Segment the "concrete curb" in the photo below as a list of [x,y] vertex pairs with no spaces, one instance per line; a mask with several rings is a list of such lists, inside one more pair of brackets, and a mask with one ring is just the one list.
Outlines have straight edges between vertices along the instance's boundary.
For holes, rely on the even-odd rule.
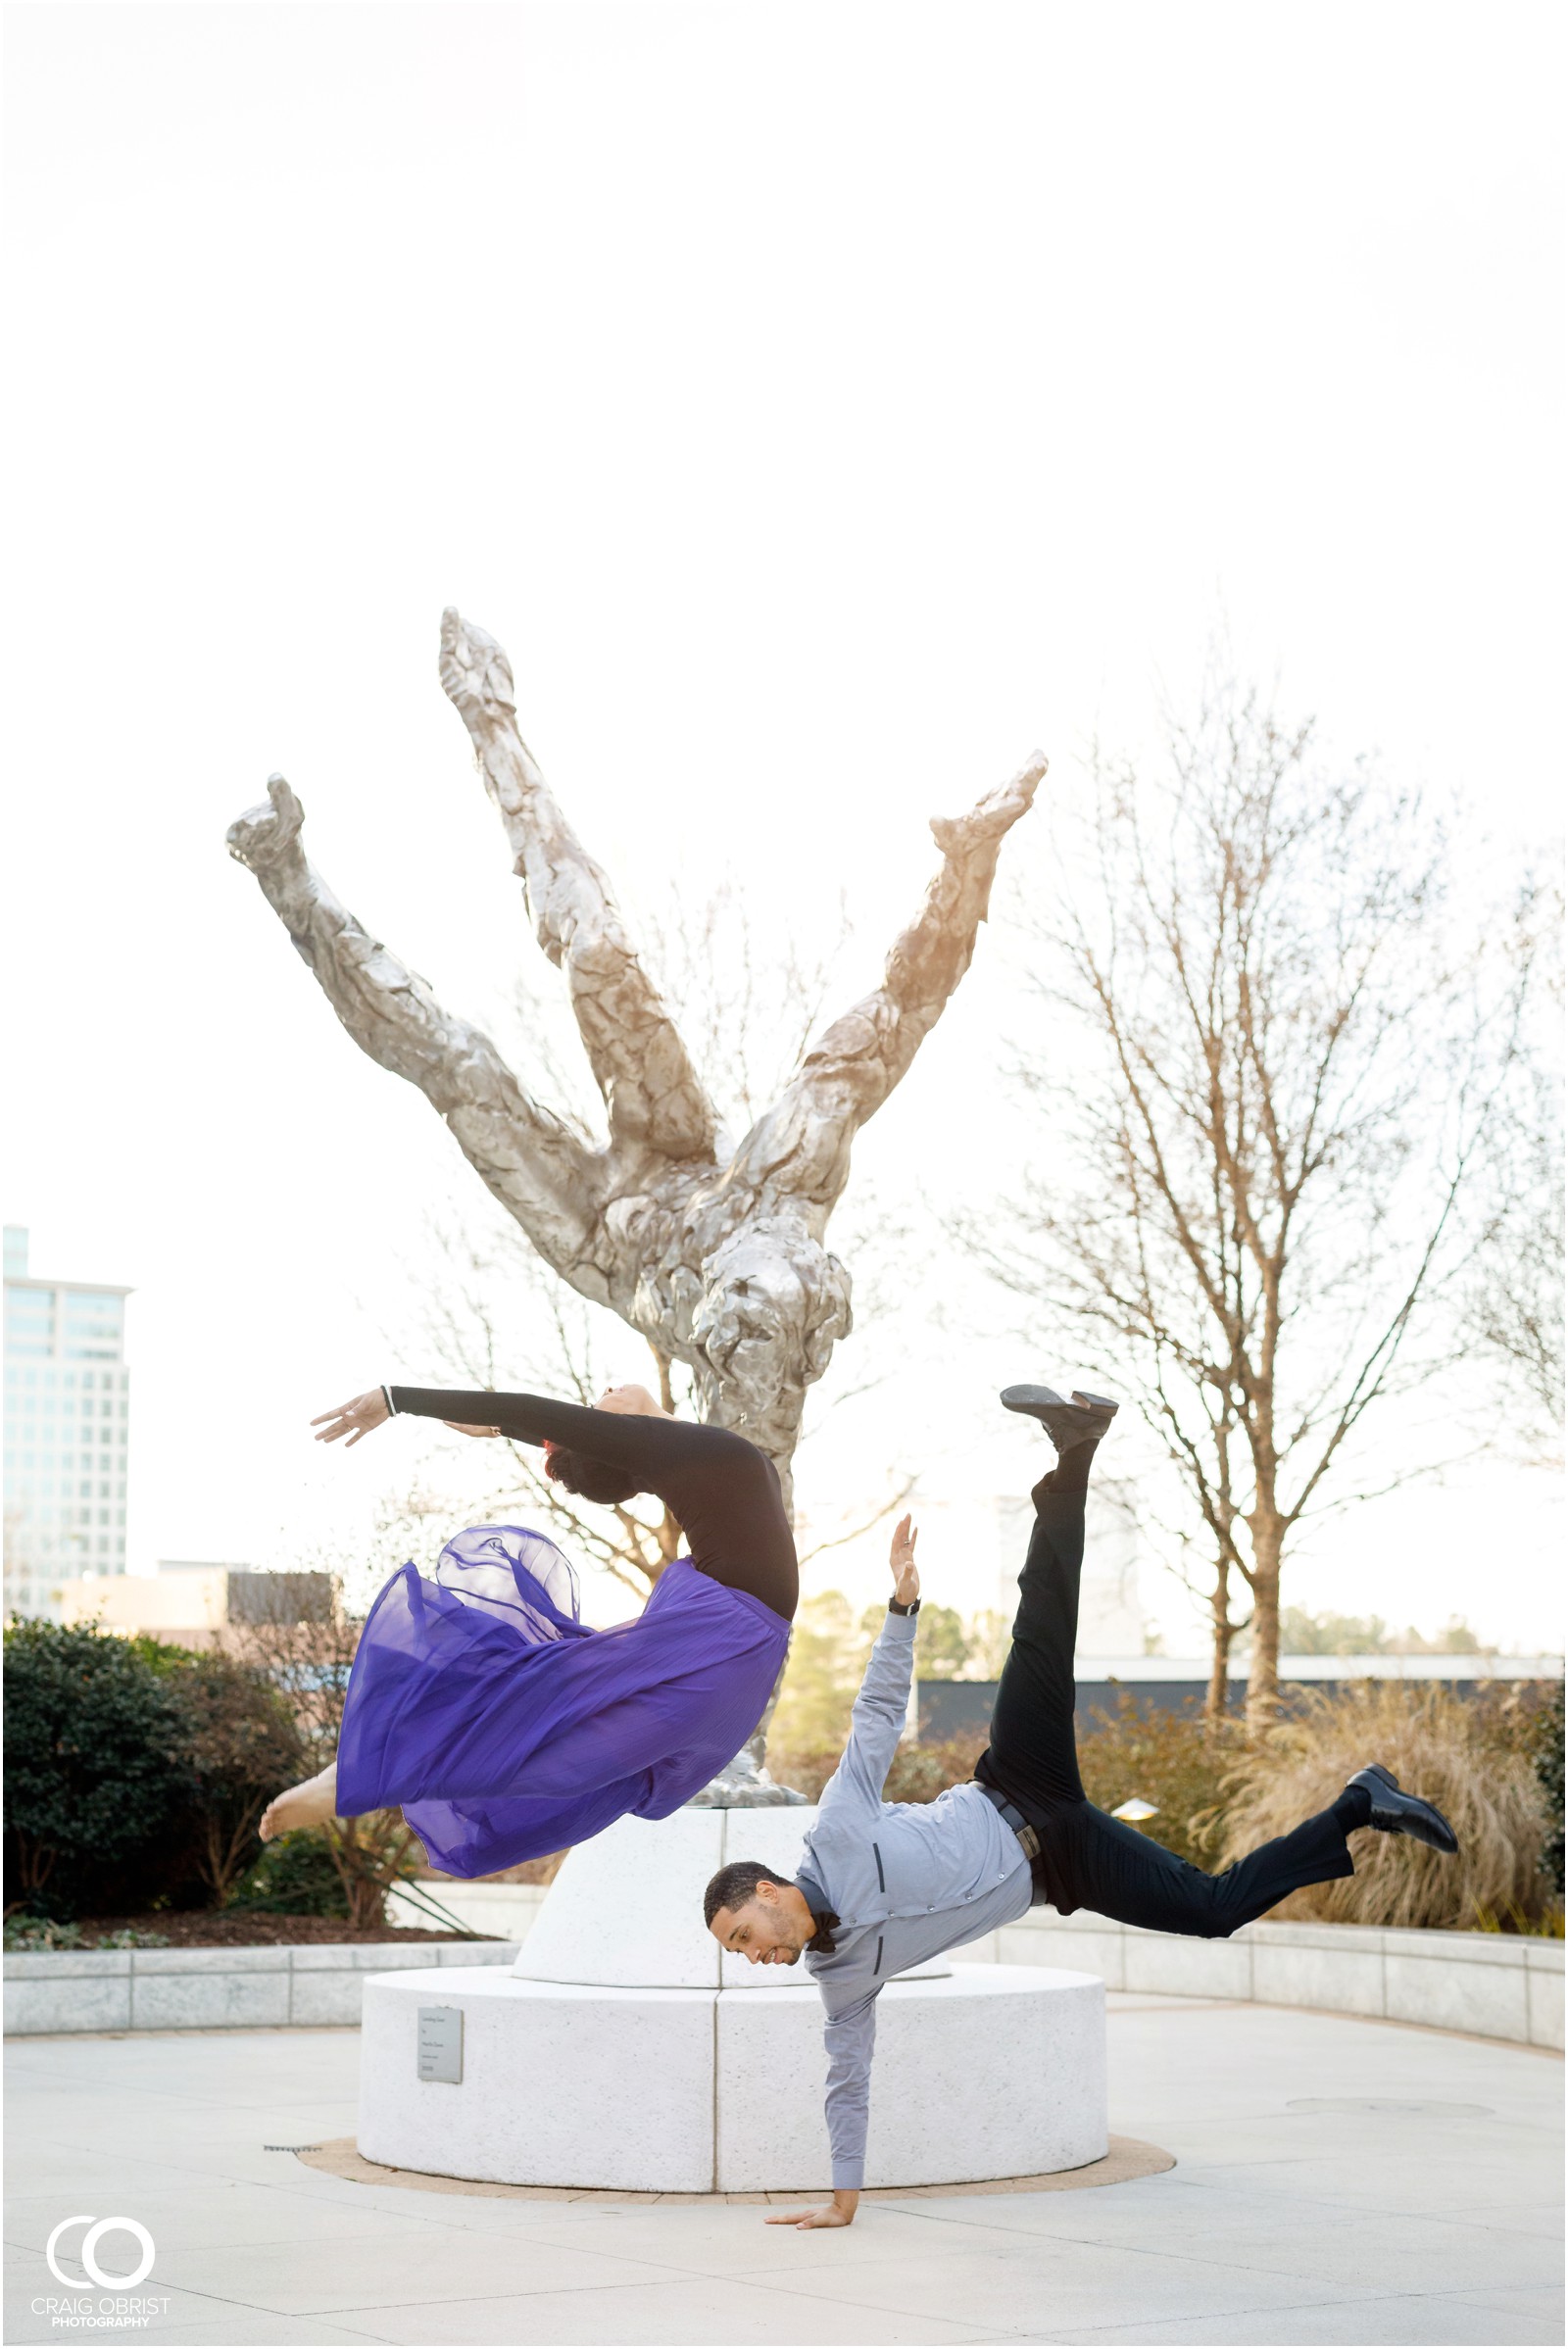
[[6,1953],[4,1961],[6,2036],[288,2026],[360,2025],[365,1977],[399,1969],[437,1966],[509,1966],[515,1960],[517,1943],[456,1941],[406,1945],[375,1943],[275,1945],[224,1948]]

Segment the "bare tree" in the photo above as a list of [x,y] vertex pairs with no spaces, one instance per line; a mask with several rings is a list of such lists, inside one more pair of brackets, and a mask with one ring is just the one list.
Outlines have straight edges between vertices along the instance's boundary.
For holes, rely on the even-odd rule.
[[[336,1753],[351,1670],[364,1620],[350,1609],[339,1578],[314,1570],[256,1576],[254,1601],[246,1620],[230,1630],[230,1647],[239,1664],[277,1691],[291,1718],[307,1767],[323,1768]],[[387,1894],[423,1857],[420,1845],[399,1810],[382,1810],[325,1822],[319,1830],[340,1880],[353,1932],[371,1930],[384,1923]]]
[[1503,1388],[1517,1411],[1508,1432],[1524,1439],[1538,1461],[1557,1466],[1561,1462],[1564,1403],[1564,1227],[1562,1096],[1558,1047],[1562,1010],[1562,892],[1557,886],[1523,905],[1513,933],[1515,954],[1541,963],[1544,1034],[1533,1034],[1494,1111],[1495,1141],[1487,1171],[1488,1219],[1483,1247],[1466,1290],[1464,1329],[1473,1346],[1500,1372]]
[[[1489,1114],[1516,1052],[1524,965],[1498,972],[1445,912],[1446,843],[1416,806],[1361,770],[1325,774],[1314,761],[1310,725],[1285,732],[1254,695],[1219,685],[1191,728],[1169,727],[1169,773],[1155,785],[1096,756],[1087,897],[1065,895],[1031,936],[1041,1021],[1017,1073],[1026,1097],[1048,1121],[1039,1159],[1051,1176],[965,1235],[993,1271],[1095,1348],[1100,1375],[1137,1396],[1186,1493],[1178,1541],[1202,1561],[1212,1629],[1211,1718],[1224,1710],[1235,1595],[1251,1597],[1249,1718],[1263,1722],[1276,1711],[1280,1583],[1289,1545],[1307,1514],[1345,1498],[1349,1443],[1373,1409],[1430,1378],[1452,1354],[1438,1315],[1475,1243],[1464,1212],[1489,1142]],[[1386,1491],[1405,1470],[1384,1462],[1376,1481]]]
[[599,1149],[522,1084],[486,1035],[444,1011],[426,986],[346,911],[304,856],[302,806],[280,775],[269,781],[270,806],[251,810],[229,829],[230,852],[251,869],[355,1042],[383,1066],[416,1084],[447,1122],[473,1168],[560,1278],[592,1302],[609,1306],[670,1360],[689,1367],[703,1417],[745,1433],[773,1458],[788,1488],[805,1395],[851,1325],[849,1272],[824,1245],[827,1221],[846,1184],[854,1136],[890,1095],[969,964],[1004,835],[1030,806],[1046,765],[1039,755],[963,817],[932,823],[943,860],[921,909],[891,950],[882,984],[823,1032],[774,1102],[735,1141],[723,1130],[704,1081],[631,940],[602,870],[577,841],[517,731],[512,671],[496,641],[448,611],[442,624],[441,682],[467,726],[485,784],[501,814],[541,948],[564,974],[580,1038],[609,1120],[609,1140]]

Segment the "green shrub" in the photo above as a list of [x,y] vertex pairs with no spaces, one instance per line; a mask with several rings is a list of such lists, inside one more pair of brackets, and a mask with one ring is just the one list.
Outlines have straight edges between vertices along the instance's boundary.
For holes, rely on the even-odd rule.
[[128,1928],[97,1935],[88,1943],[78,1923],[57,1924],[41,1917],[23,1915],[5,1919],[4,1948],[25,1953],[81,1949],[84,1945],[112,1949],[158,1948],[170,1946],[170,1936],[153,1932]]
[[1564,1888],[1564,1685],[1558,1681],[1495,1684],[1480,1691],[1471,1701],[1486,1724],[1486,1736],[1500,1751],[1523,1758],[1539,1789],[1544,1831],[1538,1866],[1544,1885],[1561,1899]]
[[32,1910],[66,1915],[142,1909],[173,1898],[181,1905],[222,1905],[237,1878],[261,1850],[254,1830],[268,1799],[302,1772],[303,1746],[291,1710],[265,1671],[218,1651],[197,1652],[145,1635],[122,1640],[97,1628],[28,1623],[6,1632],[6,1825],[13,1887]]
[[[1112,1813],[1134,1797],[1156,1806],[1140,1830],[1191,1863],[1212,1872],[1331,1804],[1352,1773],[1377,1758],[1449,1816],[1462,1843],[1458,1859],[1447,1859],[1407,1838],[1362,1834],[1353,1844],[1356,1875],[1297,1893],[1272,1914],[1379,1925],[1423,1926],[1551,1934],[1562,1932],[1563,1832],[1563,1684],[1500,1686],[1466,1698],[1438,1683],[1365,1682],[1335,1690],[1303,1690],[1294,1712],[1255,1741],[1237,1721],[1211,1729],[1200,1718],[1146,1708],[1130,1690],[1079,1728],[1079,1765],[1089,1800]],[[887,1800],[923,1802],[969,1777],[984,1740],[970,1737],[936,1745],[906,1740],[898,1747],[884,1791]],[[841,1743],[770,1745],[769,1766],[774,1777],[816,1801],[842,1756]]]
[[1087,1733],[1081,1723],[1078,1743],[1080,1772],[1089,1800],[1109,1813],[1135,1798],[1154,1805],[1154,1817],[1136,1822],[1143,1834],[1196,1866],[1214,1869],[1222,1836],[1223,1774],[1236,1732],[1229,1724],[1211,1730],[1200,1716],[1168,1713],[1140,1702],[1132,1692],[1123,1690],[1113,1710],[1096,1709]]
[[256,1831],[263,1810],[275,1793],[305,1775],[305,1744],[288,1704],[263,1671],[217,1651],[191,1657],[170,1682],[184,1714],[187,1756],[196,1781],[197,1833],[194,1863],[214,1904],[223,1906],[247,1865],[254,1865],[263,1851]]
[[[1157,1817],[1139,1825],[1155,1839],[1199,1865],[1213,1866],[1220,1831],[1213,1814],[1219,1804],[1224,1754],[1212,1749],[1201,1722],[1143,1710],[1131,1695],[1123,1695],[1114,1712],[1095,1714],[1093,1730],[1079,1738],[1080,1763],[1089,1798],[1108,1811],[1135,1795],[1155,1804]],[[984,1735],[972,1734],[942,1741],[903,1740],[896,1751],[883,1791],[887,1801],[929,1802],[947,1788],[969,1780],[987,1741]],[[777,1749],[769,1743],[769,1772],[815,1802],[842,1756],[840,1745]]]
[[263,1846],[255,1864],[240,1879],[227,1904],[232,1908],[331,1918],[347,1918],[350,1908],[341,1876],[323,1835],[315,1828],[288,1832]]
[[71,1628],[29,1619],[5,1630],[5,1823],[9,1884],[32,1913],[62,1920],[122,1905],[135,1908],[145,1883],[168,1883],[186,1858],[195,1781],[186,1755],[185,1719],[168,1679],[132,1648],[94,1626]]
[[1562,1900],[1558,1898],[1537,1916],[1532,1917],[1515,1904],[1501,1917],[1487,1909],[1478,1909],[1472,1922],[1474,1929],[1481,1932],[1563,1940],[1565,1936],[1565,1915]]
[[1336,1691],[1308,1690],[1296,1711],[1253,1743],[1237,1743],[1227,1775],[1228,1809],[1222,1857],[1235,1858],[1332,1803],[1350,1775],[1373,1760],[1388,1765],[1403,1785],[1436,1804],[1449,1820],[1460,1842],[1457,1856],[1443,1856],[1411,1838],[1364,1832],[1352,1841],[1355,1875],[1297,1891],[1272,1915],[1377,1926],[1474,1929],[1485,1916],[1536,1921],[1548,1903],[1538,1864],[1546,1829],[1547,1800],[1527,1750],[1515,1705],[1460,1697],[1442,1684],[1368,1681]]
[[[896,1751],[883,1791],[887,1801],[929,1802],[948,1787],[967,1781],[973,1774],[973,1764],[986,1743],[983,1737],[970,1737],[930,1743],[906,1738]],[[815,1803],[842,1757],[842,1744],[776,1750],[770,1742],[767,1766],[774,1779],[805,1794]]]
[[842,1756],[842,1746],[815,1744],[781,1743],[770,1735],[766,1754],[767,1771],[774,1781],[804,1795],[814,1804]]
[[1560,1681],[1546,1685],[1540,1701],[1529,1708],[1530,1737],[1527,1748],[1542,1798],[1545,1829],[1540,1863],[1543,1876],[1561,1901],[1565,1888],[1564,1866],[1564,1747],[1565,1706],[1564,1684]]
[[984,1737],[963,1736],[950,1739],[926,1742],[907,1738],[898,1747],[885,1786],[886,1800],[927,1804],[952,1786],[971,1780],[975,1762],[986,1748]]
[[4,1946],[7,1951],[30,1952],[76,1950],[83,1945],[82,1928],[74,1922],[59,1923],[37,1915],[23,1914],[6,1917],[4,1924]]
[[[243,1630],[242,1660],[284,1696],[304,1750],[295,1770],[312,1771],[325,1766],[338,1746],[345,1700],[363,1624],[344,1607],[342,1588],[332,1577],[300,1574],[258,1577],[257,1603]],[[346,1906],[346,1914],[352,1932],[370,1930],[384,1924],[387,1893],[422,1862],[423,1855],[400,1809],[387,1809],[324,1823],[318,1834],[339,1875]]]

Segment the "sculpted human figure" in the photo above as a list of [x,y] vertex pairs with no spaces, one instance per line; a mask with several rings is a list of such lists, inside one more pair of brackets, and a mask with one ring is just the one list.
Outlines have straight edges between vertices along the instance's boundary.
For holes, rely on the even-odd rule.
[[914,1528],[903,1519],[892,1542],[893,1598],[859,1688],[845,1755],[823,1793],[793,1883],[756,1862],[734,1861],[711,1878],[705,1895],[705,1921],[722,1946],[758,1965],[807,1964],[825,2005],[826,2112],[834,2195],[825,2207],[774,2215],[766,2223],[809,2227],[851,2225],[863,2181],[877,1998],[889,1980],[1048,1903],[1066,1915],[1083,1906],[1137,1928],[1224,1938],[1300,1886],[1354,1874],[1347,1838],[1364,1827],[1412,1836],[1446,1854],[1458,1848],[1449,1823],[1375,1762],[1356,1772],[1332,1806],[1215,1876],[1196,1868],[1086,1800],[1075,1752],[1073,1669],[1087,1488],[1092,1459],[1117,1409],[1106,1398],[1026,1386],[1005,1389],[1003,1403],[1041,1421],[1059,1460],[1033,1490],[1035,1515],[1009,1654],[998,1688],[989,1744],[971,1780],[925,1805],[884,1802],[883,1786],[906,1721],[920,1603]]

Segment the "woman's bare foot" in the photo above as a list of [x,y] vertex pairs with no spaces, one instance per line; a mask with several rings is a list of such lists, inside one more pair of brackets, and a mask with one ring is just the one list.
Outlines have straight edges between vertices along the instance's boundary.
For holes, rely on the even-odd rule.
[[284,1833],[319,1824],[335,1816],[336,1769],[335,1762],[315,1777],[285,1790],[269,1805],[260,1822],[258,1832],[261,1841],[266,1842]]

